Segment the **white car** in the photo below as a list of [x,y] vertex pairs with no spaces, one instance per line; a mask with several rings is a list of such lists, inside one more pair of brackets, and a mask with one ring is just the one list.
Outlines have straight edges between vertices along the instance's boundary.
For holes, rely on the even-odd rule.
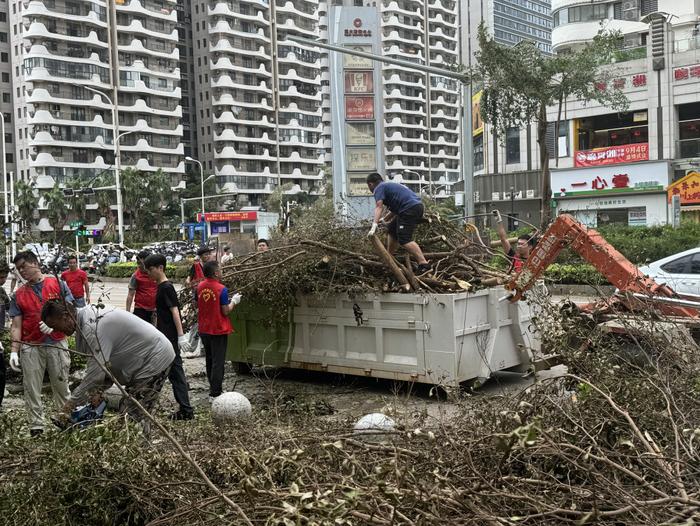
[[639,267],[639,270],[659,283],[667,284],[675,291],[682,294],[700,295],[700,246],[662,259],[645,266]]

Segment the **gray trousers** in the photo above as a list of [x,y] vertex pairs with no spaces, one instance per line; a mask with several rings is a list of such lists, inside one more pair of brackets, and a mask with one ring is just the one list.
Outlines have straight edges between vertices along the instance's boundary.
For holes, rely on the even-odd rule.
[[41,396],[44,374],[48,371],[56,409],[62,408],[69,398],[70,392],[68,387],[70,360],[66,339],[47,345],[22,345],[20,359],[23,377],[24,398],[28,422],[30,429],[44,429],[44,416]]

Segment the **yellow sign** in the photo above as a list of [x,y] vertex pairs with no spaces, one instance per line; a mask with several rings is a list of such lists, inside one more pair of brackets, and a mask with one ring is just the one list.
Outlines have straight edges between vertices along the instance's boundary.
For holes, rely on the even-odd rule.
[[484,124],[480,112],[480,104],[483,92],[481,90],[472,96],[472,123],[473,135],[476,136],[483,133],[484,129]]
[[692,171],[682,178],[669,185],[667,190],[669,203],[670,203],[674,195],[679,195],[681,200],[681,205],[700,204],[700,172]]

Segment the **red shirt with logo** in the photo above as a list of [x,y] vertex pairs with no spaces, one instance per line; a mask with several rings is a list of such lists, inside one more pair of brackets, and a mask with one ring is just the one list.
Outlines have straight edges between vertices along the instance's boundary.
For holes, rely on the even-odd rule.
[[61,279],[66,282],[74,298],[79,299],[85,296],[84,284],[88,282],[88,276],[86,272],[80,269],[76,269],[75,271],[66,270],[61,275]]

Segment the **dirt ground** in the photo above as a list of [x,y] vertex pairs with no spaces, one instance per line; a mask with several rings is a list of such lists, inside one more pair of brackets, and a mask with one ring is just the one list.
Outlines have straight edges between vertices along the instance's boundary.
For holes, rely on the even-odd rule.
[[[525,388],[535,380],[532,376],[525,377],[519,373],[498,373],[476,392],[449,392],[428,386],[326,373],[267,368],[257,368],[250,374],[236,374],[231,365],[227,364],[224,385],[224,391],[238,391],[248,397],[255,411],[309,411],[318,416],[344,422],[352,422],[369,413],[380,412],[390,415],[398,422],[407,425],[419,420],[433,421],[435,425],[448,421],[456,412],[455,397],[477,400],[485,396],[497,396],[513,394]],[[192,404],[200,418],[209,418],[208,382],[206,378],[204,357],[184,359]],[[20,379],[13,377],[8,383],[3,407],[4,411],[24,411]],[[164,415],[175,410],[176,406],[170,386],[166,382],[160,400],[160,412]],[[46,410],[51,406],[50,389],[46,384],[44,401]],[[554,370],[544,372],[545,375],[557,374]]]

